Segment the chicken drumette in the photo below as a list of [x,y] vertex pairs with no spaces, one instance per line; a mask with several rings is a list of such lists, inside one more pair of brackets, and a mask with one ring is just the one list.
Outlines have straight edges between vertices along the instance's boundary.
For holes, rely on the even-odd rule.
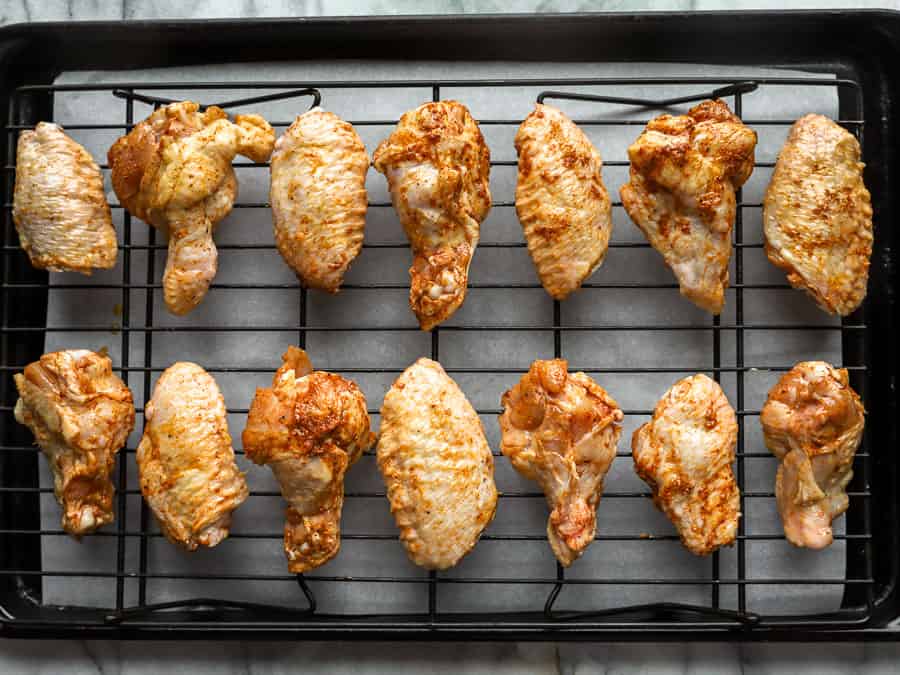
[[45,354],[14,377],[19,396],[14,412],[16,420],[30,429],[47,458],[54,477],[55,495],[63,510],[62,528],[77,537],[91,532],[114,520],[112,500],[114,489],[110,476],[115,464],[116,453],[123,447],[134,425],[135,411],[131,392],[121,379],[113,374],[110,358],[87,350],[69,350]]
[[225,402],[213,377],[195,363],[178,362],[166,369],[157,381],[152,398],[146,405],[143,436],[136,453],[141,491],[167,539],[191,552],[201,546],[213,547],[228,536],[232,513],[250,494],[244,476],[238,469],[227,424]]
[[450,100],[425,104],[403,115],[396,130],[374,152],[374,167],[387,177],[393,203],[412,246],[414,256],[411,270],[410,304],[423,330],[429,330],[444,321],[456,311],[465,298],[469,267],[479,239],[479,229],[491,206],[489,187],[490,153],[477,123],[463,104]]
[[340,523],[345,472],[374,441],[364,396],[356,384],[338,375],[321,371],[313,371],[305,351],[291,346],[283,357],[283,364],[275,374],[272,388],[257,388],[242,438],[246,456],[255,463],[269,465],[280,484],[283,496],[289,503],[284,533],[284,545],[290,573],[302,573],[322,565],[336,555],[340,547]]
[[622,187],[620,193],[625,210],[674,272],[683,295],[702,308],[717,315],[723,308],[732,243],[731,235],[736,209],[735,191],[748,179],[753,169],[756,134],[748,127],[719,99],[701,103],[682,116],[663,115],[652,120],[628,151],[630,162],[630,181]]
[[475,546],[483,530],[493,519],[498,499],[493,474],[493,458],[479,418],[464,394],[438,363],[421,357],[399,377],[385,396],[381,411],[382,421],[377,450],[377,462],[386,486],[388,499],[409,558],[416,564],[429,569],[445,569],[453,566]]
[[740,515],[740,493],[732,471],[737,438],[736,416],[720,386],[707,376],[699,374],[681,380],[671,387],[657,404],[651,421],[638,428],[632,436],[632,451],[636,472],[652,488],[654,502],[670,519],[678,530],[683,543],[693,554],[706,555],[720,547],[734,542]]
[[217,270],[217,253],[212,236],[215,227],[231,210],[239,188],[231,162],[238,153],[256,162],[266,161],[273,151],[274,131],[264,119],[257,115],[238,115],[232,123],[222,109],[212,106],[200,113],[198,103],[185,101],[171,104],[157,110],[114,143],[108,154],[113,186],[120,201],[131,214],[167,232],[169,237],[168,259],[163,277],[164,299],[169,310],[180,315],[188,313],[202,301]]
[[13,217],[22,246],[35,267],[52,271],[74,271],[90,275],[93,269],[110,269],[116,264],[117,242],[99,168],[90,155],[82,146],[70,138],[55,124],[40,122],[33,131],[22,131],[18,140],[13,210]]
[[367,206],[365,183],[369,160],[365,147],[353,127],[335,114],[316,108],[299,116],[276,143],[271,162],[271,178],[270,201],[272,205],[275,239],[279,252],[305,285],[334,293],[338,291],[348,267],[358,255],[362,247]]
[[596,510],[603,488],[603,480],[612,465],[621,431],[622,411],[606,391],[584,373],[568,373],[566,360],[557,359],[549,361],[535,361],[520,382],[502,396],[503,413],[499,419],[502,434],[501,449],[519,473],[541,485],[552,510],[547,527],[548,540],[557,558],[566,567],[576,560],[594,539],[596,528]]
[[544,288],[556,300],[563,300],[600,266],[606,254],[612,229],[611,202],[601,177],[602,161],[600,155],[583,132],[564,113],[550,106],[537,104],[534,111],[527,117],[519,128],[515,141],[518,157],[518,181],[516,191],[516,210],[523,229],[529,250]]
[[821,115],[807,115],[795,123],[777,161],[764,201],[763,219],[766,253],[773,263],[787,272],[787,279],[792,286],[806,290],[824,310],[844,316],[855,310],[865,298],[873,239],[871,198],[864,184],[860,145],[854,136],[831,120]]
[[846,511],[849,501],[845,489],[852,477],[852,464],[864,430],[864,409],[856,392],[849,386],[847,370],[834,368],[824,361],[800,362],[783,376],[770,392],[760,416],[766,446],[781,462],[777,472],[775,485],[776,501],[786,536],[791,543],[815,549],[825,548],[833,542],[832,520]]

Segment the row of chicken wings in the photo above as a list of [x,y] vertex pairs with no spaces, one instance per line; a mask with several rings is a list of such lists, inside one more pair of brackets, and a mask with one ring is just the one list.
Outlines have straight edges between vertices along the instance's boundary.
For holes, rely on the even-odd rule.
[[[403,545],[413,563],[429,569],[451,568],[474,547],[496,510],[498,494],[494,481],[494,460],[477,413],[459,387],[436,361],[421,357],[401,374],[384,398],[376,457]],[[375,442],[364,396],[355,383],[334,373],[315,370],[303,349],[290,347],[269,388],[257,388],[242,437],[246,458],[271,468],[288,503],[283,542],[290,572],[300,573],[322,565],[339,552],[344,477],[349,467]],[[621,433],[623,410],[599,384],[582,372],[570,373],[565,359],[536,360],[518,383],[502,395],[501,450],[519,473],[541,485],[550,509],[546,536],[558,561],[571,565],[596,537],[596,512]],[[228,536],[233,511],[250,495],[244,475],[236,466],[223,397],[212,376],[196,364],[179,361],[163,372],[144,411],[145,425],[136,456],[142,493],[166,538],[188,550],[214,546]],[[110,358],[85,349],[47,353],[14,378],[20,395],[14,417],[31,430],[51,466],[64,529],[77,537],[113,521],[112,467],[136,420],[131,391],[112,371]],[[654,503],[672,520],[686,548],[700,556],[736,541],[741,497],[732,471],[738,432],[736,415],[719,384],[701,373],[676,382],[660,399],[650,420],[632,434],[632,454],[636,473],[651,487]],[[831,521],[848,508],[847,486],[864,428],[864,410],[844,371],[822,362],[801,362],[772,387],[760,417],[766,446],[780,461],[774,491],[788,541],[818,550],[832,543]]]
[[[108,154],[114,190],[128,212],[169,234],[169,253],[163,280],[165,303],[174,314],[186,314],[203,299],[216,273],[217,257],[212,230],[231,210],[239,188],[231,162],[238,153],[258,163],[271,159],[271,199],[276,247],[304,285],[334,293],[362,247],[367,205],[365,178],[370,161],[362,141],[349,123],[318,107],[300,116],[276,142],[273,128],[258,115],[237,115],[232,123],[221,109],[184,101],[161,107],[112,145]],[[736,209],[736,192],[753,172],[756,135],[720,100],[709,100],[678,116],[663,115],[651,121],[629,150],[630,181],[621,188],[622,206],[676,275],[682,294],[705,310],[719,315],[724,305]],[[409,303],[424,331],[452,316],[465,299],[470,264],[479,240],[480,224],[490,211],[490,153],[476,121],[461,102],[444,101],[425,104],[403,115],[395,131],[375,149],[373,164],[387,179],[393,203],[413,249]],[[873,238],[871,198],[863,183],[859,142],[843,128],[819,114],[797,120],[779,157],[765,197],[763,216],[766,253],[796,287],[804,289],[827,311],[846,316],[865,298]],[[575,291],[604,261],[612,229],[611,203],[601,175],[602,157],[584,133],[560,110],[538,103],[515,135],[519,171],[515,205],[542,286],[558,301]],[[86,151],[55,125],[44,123],[20,135],[13,215],[24,247],[36,267],[90,273],[93,268],[110,268],[116,260],[116,239],[98,168]]]

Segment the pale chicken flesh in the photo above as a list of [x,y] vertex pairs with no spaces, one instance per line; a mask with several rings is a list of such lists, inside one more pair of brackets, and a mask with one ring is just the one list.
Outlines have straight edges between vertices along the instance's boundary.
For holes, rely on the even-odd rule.
[[477,123],[463,104],[450,100],[425,104],[403,115],[395,131],[374,152],[374,167],[387,177],[393,204],[410,241],[414,256],[411,270],[410,305],[423,330],[429,330],[444,321],[460,307],[466,295],[469,267],[479,239],[480,225],[490,210],[491,198],[489,187],[490,153]]
[[796,546],[823,549],[833,542],[832,521],[847,510],[849,502],[845,489],[853,476],[852,465],[863,435],[865,411],[858,395],[849,385],[847,369],[836,369],[823,361],[800,362],[781,378],[771,391],[760,415],[766,446],[781,462],[777,472],[775,485],[776,501],[787,539]]
[[313,370],[306,352],[291,346],[283,357],[283,364],[276,373],[271,388],[257,388],[242,438],[246,456],[255,463],[269,465],[281,487],[282,494],[288,504],[284,534],[284,546],[290,573],[302,573],[318,567],[334,557],[340,549],[340,523],[346,471],[374,441],[365,398],[355,383],[335,374]]
[[700,307],[716,315],[720,314],[724,305],[736,208],[736,190],[744,184],[753,170],[756,135],[720,100],[704,101],[682,116],[663,115],[650,121],[645,130],[628,150],[630,162],[630,181],[621,188],[620,193],[625,210],[674,272],[683,295]]
[[788,139],[779,156],[764,199],[763,222],[766,252],[771,262],[787,272],[787,279],[792,286],[807,291],[821,307],[832,314],[848,315],[861,304],[866,294],[873,240],[872,209],[870,195],[864,184],[860,145],[853,135],[825,116],[808,114],[792,126]]
[[125,444],[135,422],[135,411],[131,392],[121,379],[112,373],[111,361],[107,356],[86,350],[69,350],[45,354],[14,377],[19,396],[14,411],[15,419],[30,429],[46,457],[53,474],[55,496],[62,508],[62,529],[78,538],[114,520],[113,503],[114,487],[110,477],[118,452]]
[[117,240],[104,190],[100,169],[88,152],[55,124],[40,122],[33,131],[23,131],[18,138],[13,209],[13,216],[21,244],[34,267],[58,272],[73,271],[90,275],[94,269],[109,269],[115,265],[117,254]]
[[348,267],[359,254],[363,244],[367,199],[365,184],[369,161],[365,146],[352,126],[334,114],[316,108],[299,116],[276,143],[271,162],[271,178],[270,199],[272,206],[275,240],[280,254],[306,286],[334,293],[339,290]]
[[501,402],[504,410],[499,419],[502,436],[501,450],[520,474],[540,484],[552,510],[547,525],[548,541],[561,565],[568,566],[582,554],[596,535],[596,511],[603,489],[603,481],[613,462],[624,416],[616,401],[601,387],[583,372],[569,373],[566,360],[556,359],[547,361],[538,360],[514,387],[503,394]]
[[213,547],[228,536],[232,513],[250,495],[244,476],[238,469],[227,424],[225,402],[213,377],[195,363],[177,362],[164,371],[157,382],[151,400],[146,404],[143,436],[136,453],[141,491],[167,539],[189,551],[196,550],[200,546]]
[[232,123],[222,109],[212,106],[200,113],[198,103],[186,101],[170,104],[157,110],[114,143],[108,154],[114,189],[121,203],[131,214],[168,233],[168,256],[163,278],[163,294],[166,305],[173,314],[183,315],[195,308],[204,298],[217,271],[217,252],[212,236],[214,228],[231,210],[239,188],[231,162],[238,153],[258,163],[268,160],[274,147],[274,130],[264,119],[257,115],[237,115]]
[[698,374],[681,380],[671,387],[657,404],[651,421],[638,428],[632,436],[632,453],[636,472],[652,489],[654,503],[675,525],[686,548],[696,555],[705,555],[735,541],[740,513],[740,493],[732,471],[738,430],[735,414],[720,386],[706,375]]
[[493,457],[487,443],[479,417],[461,390],[438,363],[421,357],[399,377],[385,396],[381,411],[382,419],[377,451],[377,463],[385,483],[390,506],[400,532],[400,539],[413,563],[428,569],[442,570],[453,566],[475,546],[483,530],[493,520],[498,496],[493,475]]
[[602,161],[599,153],[581,129],[558,109],[537,103],[535,109],[524,121],[516,134],[515,145],[518,155],[518,181],[516,191],[516,210],[523,228],[528,248],[543,286],[554,299],[562,300],[578,288],[601,264],[605,258],[612,229],[611,202],[601,177]]

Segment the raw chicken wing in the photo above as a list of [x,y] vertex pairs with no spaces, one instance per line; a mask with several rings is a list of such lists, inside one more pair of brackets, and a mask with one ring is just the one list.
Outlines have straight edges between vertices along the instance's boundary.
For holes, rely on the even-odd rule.
[[852,465],[863,435],[865,411],[856,392],[849,386],[847,370],[834,368],[823,361],[800,362],[781,378],[770,392],[760,416],[766,446],[781,462],[777,472],[775,485],[776,501],[787,539],[796,546],[822,549],[833,543],[832,520],[847,510],[849,501],[845,489],[853,476]]
[[266,161],[273,151],[274,131],[264,119],[257,115],[237,115],[233,124],[222,109],[212,106],[200,113],[198,103],[185,101],[171,104],[157,110],[114,143],[108,154],[113,186],[120,201],[131,214],[167,232],[169,237],[168,257],[163,279],[164,299],[169,310],[180,315],[188,313],[202,301],[217,271],[217,252],[211,236],[215,227],[231,210],[239,188],[231,162],[238,153],[256,162]]
[[594,538],[596,531],[596,511],[603,488],[603,480],[615,457],[624,412],[605,390],[584,373],[568,373],[566,360],[536,360],[526,375],[511,389],[503,394],[501,402],[504,410],[499,419],[502,434],[501,449],[519,473],[541,485],[552,511],[547,526],[548,539],[557,559],[567,567],[581,555]]
[[636,472],[652,488],[654,502],[670,519],[678,530],[683,544],[695,555],[705,555],[735,541],[740,513],[740,493],[732,471],[738,430],[735,414],[720,386],[706,375],[698,374],[681,380],[671,387],[656,406],[652,420],[637,429],[632,438],[632,451]]
[[393,203],[412,246],[414,257],[411,269],[410,304],[423,330],[429,330],[444,321],[456,311],[465,298],[469,266],[479,239],[479,229],[491,206],[489,187],[490,153],[477,124],[463,104],[450,100],[425,104],[403,115],[396,130],[374,152],[374,167],[387,177]]
[[474,547],[483,530],[493,518],[498,498],[493,476],[493,459],[478,416],[463,393],[438,363],[421,357],[399,377],[384,398],[380,436],[377,449],[377,462],[386,486],[388,499],[409,558],[416,564],[429,569],[446,569],[453,566]]
[[601,177],[602,161],[600,155],[583,132],[562,112],[550,106],[537,104],[535,109],[520,126],[515,141],[518,157],[518,180],[516,192],[516,210],[524,231],[529,250],[544,288],[556,300],[563,300],[600,266],[605,257],[612,228],[611,202]]
[[73,271],[90,275],[93,269],[110,269],[116,264],[117,241],[99,167],[83,147],[69,137],[56,124],[40,122],[33,131],[23,131],[18,139],[13,210],[13,217],[22,246],[34,267],[58,272]]
[[789,283],[794,287],[806,290],[824,310],[844,316],[851,313],[862,303],[866,293],[873,239],[872,210],[870,195],[864,184],[860,145],[854,136],[831,120],[821,115],[807,115],[794,124],[777,161],[764,201],[763,219],[766,252],[772,263],[786,271]]
[[141,492],[154,514],[166,539],[190,551],[202,546],[212,547],[228,536],[231,520],[231,513],[250,495],[244,477],[238,469],[227,426],[225,402],[214,379],[202,368],[194,363],[178,362],[166,369],[157,381],[152,398],[145,406],[145,428],[137,452]]
[[114,520],[113,503],[114,487],[110,477],[115,464],[116,453],[123,447],[134,425],[135,411],[131,392],[121,379],[112,373],[111,361],[107,356],[86,350],[70,350],[45,354],[14,377],[19,397],[14,410],[15,419],[30,429],[47,458],[54,477],[54,491],[62,510],[62,528],[77,537],[91,532]]
[[283,364],[275,374],[272,388],[257,388],[242,438],[246,456],[255,463],[269,465],[280,484],[283,496],[289,503],[284,533],[284,545],[290,573],[302,573],[322,565],[338,553],[340,546],[340,523],[345,472],[374,441],[364,396],[356,384],[338,375],[321,371],[313,371],[306,353],[301,349],[291,346],[283,357]]
[[316,108],[299,116],[278,140],[272,157],[270,199],[273,214],[275,239],[279,252],[305,285],[334,293],[338,291],[347,269],[362,249],[367,201],[365,182],[369,161],[364,145],[352,126],[334,114]]
[[749,177],[754,166],[755,133],[741,122],[720,99],[702,102],[683,116],[663,115],[654,119],[628,151],[630,162],[630,182],[622,187],[620,193],[624,208],[655,249],[660,252],[677,277],[682,294],[700,307],[716,315],[722,311],[732,245],[731,235],[736,211],[736,191]]

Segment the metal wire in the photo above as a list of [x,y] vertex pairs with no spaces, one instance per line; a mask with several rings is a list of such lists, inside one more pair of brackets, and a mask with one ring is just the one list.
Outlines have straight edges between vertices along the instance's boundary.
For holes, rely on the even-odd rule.
[[[142,505],[138,529],[128,525],[126,502],[141,492],[127,486],[127,466],[135,448],[126,448],[119,456],[117,526],[92,536],[116,538],[115,569],[100,570],[0,568],[0,577],[106,579],[115,584],[115,606],[103,613],[102,620],[116,625],[175,609],[197,612],[208,623],[221,610],[273,613],[281,621],[304,622],[318,610],[312,584],[369,583],[416,584],[425,587],[427,612],[422,620],[433,628],[452,621],[454,615],[441,611],[440,588],[456,584],[533,585],[547,587],[542,620],[560,628],[611,620],[630,626],[697,625],[699,620],[737,629],[783,625],[784,620],[754,613],[745,590],[753,586],[819,585],[863,588],[871,611],[873,587],[868,440],[856,455],[863,470],[851,487],[851,509],[865,508],[862,527],[834,538],[863,546],[862,565],[849,566],[844,578],[749,578],[746,564],[748,543],[785,541],[776,522],[768,533],[746,533],[747,502],[774,499],[773,492],[745,490],[745,459],[768,457],[768,453],[744,449],[745,421],[759,415],[758,409],[745,409],[744,376],[756,371],[785,372],[793,364],[745,362],[745,337],[752,332],[808,331],[839,332],[845,346],[862,340],[867,328],[862,312],[841,324],[746,322],[743,291],[788,289],[789,285],[745,282],[743,252],[762,245],[744,241],[743,210],[761,208],[761,203],[744,202],[739,191],[734,237],[734,320],[699,324],[629,323],[565,323],[557,301],[545,323],[509,324],[486,322],[445,325],[431,334],[431,358],[440,358],[440,334],[450,331],[547,332],[553,335],[554,355],[565,358],[565,336],[583,332],[658,332],[705,331],[711,335],[712,367],[698,368],[686,365],[593,367],[588,363],[570,366],[591,373],[711,373],[718,381],[724,373],[736,377],[739,430],[736,477],[742,492],[735,576],[722,576],[718,556],[710,558],[708,575],[696,577],[604,577],[601,570],[589,577],[571,577],[557,564],[556,576],[455,576],[433,572],[422,576],[378,575],[177,573],[154,569],[148,555],[149,542],[162,536],[151,529],[147,509]],[[402,332],[419,330],[411,319],[408,324],[310,325],[307,318],[307,291],[298,284],[213,283],[213,293],[245,289],[267,289],[298,293],[299,321],[275,326],[211,324],[159,325],[153,309],[158,280],[154,253],[167,247],[152,232],[146,245],[131,242],[131,216],[124,214],[123,275],[121,283],[98,284],[25,280],[12,275],[13,265],[25,260],[15,235],[10,216],[15,159],[11,150],[2,169],[5,194],[0,305],[0,347],[2,379],[0,414],[3,426],[11,426],[15,391],[8,385],[9,375],[26,365],[13,344],[40,342],[51,332],[109,332],[110,326],[23,324],[9,300],[15,294],[46,294],[49,289],[105,289],[122,291],[121,363],[115,364],[124,379],[142,377],[143,400],[149,400],[151,377],[165,368],[153,365],[154,334],[293,331],[302,347],[311,332],[371,331]],[[218,103],[224,107],[247,105],[293,96],[312,96],[317,106],[323,97],[318,90],[419,88],[437,102],[444,88],[516,88],[539,91],[546,87],[566,87],[569,91],[544,91],[539,98],[662,107],[709,97],[709,93],[657,100],[579,93],[573,89],[583,86],[674,85],[718,86],[711,94],[731,98],[737,115],[742,114],[741,96],[760,87],[836,87],[852,104],[840,122],[862,139],[863,114],[859,87],[854,81],[795,78],[770,78],[748,81],[713,78],[600,78],[579,80],[381,81],[377,82],[183,83],[92,85],[44,85],[21,87],[11,101],[9,122],[4,130],[10,140],[37,121],[19,110],[23,99],[52,97],[62,92],[107,92],[125,103],[125,124],[67,123],[67,130],[92,129],[126,131],[134,124],[134,100],[161,106],[171,100],[143,92],[174,89],[198,94],[211,90],[271,90],[275,92]],[[153,580],[211,580],[297,582],[308,604],[299,610],[235,601],[198,598],[148,605],[148,584]],[[709,607],[664,602],[584,612],[553,610],[566,588],[592,585],[637,587],[676,586],[709,587]],[[40,495],[53,493],[51,488],[38,487],[36,471],[0,475],[0,494],[35,505]],[[0,530],[0,535],[39,546],[46,538],[68,536],[59,528],[45,528],[33,519]],[[595,537],[598,542],[675,542],[679,538],[671,533],[602,532]],[[844,363],[864,396],[869,372],[865,356],[845,347]],[[249,367],[217,362],[213,353],[206,368],[210,373],[272,373],[278,363]],[[586,282],[587,289],[677,289],[677,283]],[[545,543],[544,535],[526,533],[484,534],[483,540]],[[345,541],[395,541],[398,535],[364,531],[343,532]],[[449,373],[515,374],[526,368],[447,367]],[[147,252],[148,267],[144,281],[131,279],[131,253]],[[648,119],[578,119],[579,125],[642,126]],[[402,372],[400,365],[331,368],[344,374]],[[144,319],[135,326],[129,304],[132,290],[144,291]],[[0,452],[33,458],[40,450],[24,442],[0,445]],[[605,492],[602,500],[649,499],[649,492],[610,489]],[[722,333],[734,336],[736,353],[734,366],[721,362]],[[486,284],[473,279],[469,287],[489,289],[538,289],[535,283]],[[407,289],[402,283],[374,282],[345,285],[349,289]],[[500,500],[545,499],[538,490],[502,492]],[[234,533],[233,539],[281,540],[283,532]],[[347,491],[346,500],[384,500],[383,491]],[[134,334],[145,340],[141,365],[128,359]],[[138,565],[130,567],[125,557],[126,541],[139,538]],[[723,609],[720,588],[737,589],[737,610]],[[124,590],[125,580],[137,580],[137,603],[127,606]],[[750,126],[787,126],[793,119],[746,120]],[[364,249],[406,248],[407,242],[366,242]],[[800,620],[841,624],[841,613],[826,616],[811,615]],[[274,245],[218,245],[218,249],[276,250]],[[350,120],[356,126],[393,125],[395,120]],[[479,124],[518,126],[520,119],[487,119]],[[485,248],[522,249],[523,242],[481,244]],[[479,618],[497,625],[516,622],[488,613]],[[859,622],[859,608],[847,605],[845,621]],[[250,498],[279,497],[278,490],[256,490]],[[235,208],[268,208],[267,202],[237,202]],[[647,243],[614,243],[611,248],[649,248]],[[235,162],[235,166],[266,170],[267,163]],[[626,159],[610,158],[605,166],[628,167]],[[625,410],[627,415],[650,415],[650,409]],[[515,167],[516,161],[492,161],[493,166]],[[497,408],[480,408],[479,414],[498,414]],[[514,202],[499,201],[494,207],[512,207]],[[389,208],[389,202],[369,204],[373,208]],[[246,414],[246,408],[229,408],[230,413]],[[758,162],[758,167],[772,167],[773,162]]]

